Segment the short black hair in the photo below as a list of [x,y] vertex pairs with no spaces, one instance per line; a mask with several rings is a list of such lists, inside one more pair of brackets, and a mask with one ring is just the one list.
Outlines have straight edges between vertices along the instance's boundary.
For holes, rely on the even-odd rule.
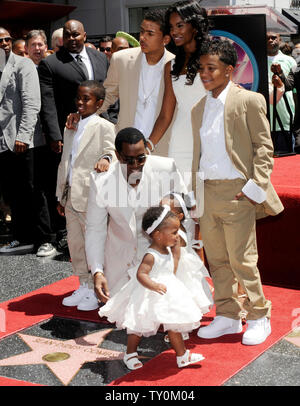
[[[161,206],[153,206],[155,207],[150,207],[145,213],[142,220],[142,228],[146,233],[146,230],[150,227],[151,227],[154,222],[162,213],[165,207]],[[165,221],[169,219],[170,218],[177,218],[176,214],[175,214],[171,211],[169,211],[166,215],[162,221],[153,231],[161,229],[164,225]]]
[[237,53],[235,48],[233,44],[227,40],[215,39],[208,41],[204,41],[201,47],[201,51],[200,55],[218,55],[220,60],[227,65],[231,65],[231,66],[235,67],[238,59]]
[[146,11],[144,15],[143,20],[151,21],[157,23],[159,26],[161,31],[165,36],[167,33],[167,28],[165,18],[166,9],[160,9],[156,8],[158,9],[150,9]]
[[139,141],[143,140],[145,146],[146,148],[146,140],[142,132],[135,128],[131,127],[127,127],[119,131],[115,139],[115,147],[118,153],[122,153],[122,149],[123,143],[133,144],[137,144]]
[[104,100],[105,96],[105,89],[102,83],[99,82],[94,80],[87,80],[82,82],[81,82],[79,86],[86,87],[90,89],[91,89],[97,100]]
[[111,42],[113,39],[113,37],[109,35],[107,35],[102,37],[101,37],[99,41],[99,45],[101,42]]

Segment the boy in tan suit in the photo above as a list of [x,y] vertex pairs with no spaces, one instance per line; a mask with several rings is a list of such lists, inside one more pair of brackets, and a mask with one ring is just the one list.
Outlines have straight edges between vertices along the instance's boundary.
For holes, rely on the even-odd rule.
[[270,318],[271,302],[265,299],[257,266],[256,225],[256,218],[268,215],[275,215],[282,211],[283,207],[270,182],[270,177],[273,166],[273,147],[270,134],[269,124],[266,117],[266,103],[263,95],[240,88],[231,82],[230,78],[237,61],[237,55],[234,47],[227,41],[215,40],[203,45],[203,53],[200,58],[200,75],[205,88],[209,91],[208,96],[202,99],[192,110],[192,119],[194,139],[193,172],[193,189],[197,196],[196,179],[200,172],[204,178],[204,212],[200,220],[200,227],[215,291],[216,317],[210,325],[199,329],[198,336],[202,338],[215,338],[226,334],[239,333],[243,330],[240,316],[241,308],[238,298],[238,282],[247,295],[243,307],[247,312],[248,327],[242,338],[242,343],[246,345],[254,345],[264,342],[271,332]]
[[89,191],[90,174],[94,169],[98,172],[103,172],[107,170],[110,162],[114,156],[114,145],[115,133],[113,124],[97,115],[96,112],[103,103],[105,92],[103,85],[96,81],[89,80],[82,83],[78,88],[76,103],[80,117],[77,130],[64,129],[64,145],[62,157],[58,170],[57,188],[56,192],[59,202],[57,207],[59,214],[66,217],[66,221],[68,237],[68,243],[74,274],[79,276],[80,286],[71,296],[64,298],[63,305],[68,306],[77,306],[77,310],[93,310],[98,308],[98,301],[93,288],[93,281],[87,265],[85,249],[85,221]]

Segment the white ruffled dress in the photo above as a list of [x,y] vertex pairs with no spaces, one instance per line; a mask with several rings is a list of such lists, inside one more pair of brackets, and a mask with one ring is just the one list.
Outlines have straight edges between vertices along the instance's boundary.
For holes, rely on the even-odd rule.
[[194,250],[192,246],[192,241],[189,240],[187,234],[183,230],[179,230],[179,234],[185,242],[186,246],[181,248],[180,258],[176,274],[176,277],[183,283],[190,293],[192,298],[200,310],[202,314],[208,313],[211,309],[214,303],[211,291],[208,283],[205,277],[210,277],[210,276],[202,260]]
[[100,308],[99,313],[100,317],[107,317],[108,321],[115,323],[118,328],[127,329],[127,334],[134,334],[147,337],[156,334],[161,324],[166,332],[169,330],[182,333],[187,333],[199,327],[202,314],[198,306],[193,300],[189,291],[179,279],[174,275],[174,265],[173,256],[171,251],[168,247],[169,254],[162,254],[150,248],[145,252],[151,254],[154,258],[154,264],[149,276],[153,281],[164,284],[167,288],[167,292],[162,295],[156,292],[146,288],[138,282],[136,275],[138,266],[129,271],[131,278],[104,306]]

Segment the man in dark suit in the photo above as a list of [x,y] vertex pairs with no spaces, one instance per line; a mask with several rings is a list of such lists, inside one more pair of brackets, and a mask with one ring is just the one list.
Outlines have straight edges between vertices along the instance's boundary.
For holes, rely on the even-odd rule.
[[45,180],[51,187],[53,197],[52,214],[55,232],[58,240],[64,235],[65,225],[64,218],[59,216],[56,212],[56,199],[55,195],[58,163],[59,164],[61,156],[63,141],[63,133],[67,117],[69,113],[77,111],[75,101],[78,85],[82,82],[88,79],[92,79],[102,82],[105,80],[109,63],[105,55],[93,49],[84,46],[86,39],[86,34],[82,23],[76,20],[68,20],[63,27],[63,45],[60,50],[40,62],[38,70],[40,80],[42,108],[41,109],[41,118],[43,127],[49,147],[49,160],[45,166]]

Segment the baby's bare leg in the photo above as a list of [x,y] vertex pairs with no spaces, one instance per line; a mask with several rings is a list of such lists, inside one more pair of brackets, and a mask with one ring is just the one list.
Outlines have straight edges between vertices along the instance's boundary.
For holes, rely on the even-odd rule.
[[182,336],[182,334],[177,332],[171,331],[169,329],[168,333],[169,339],[172,347],[176,353],[176,356],[181,356],[185,354],[186,350]]

